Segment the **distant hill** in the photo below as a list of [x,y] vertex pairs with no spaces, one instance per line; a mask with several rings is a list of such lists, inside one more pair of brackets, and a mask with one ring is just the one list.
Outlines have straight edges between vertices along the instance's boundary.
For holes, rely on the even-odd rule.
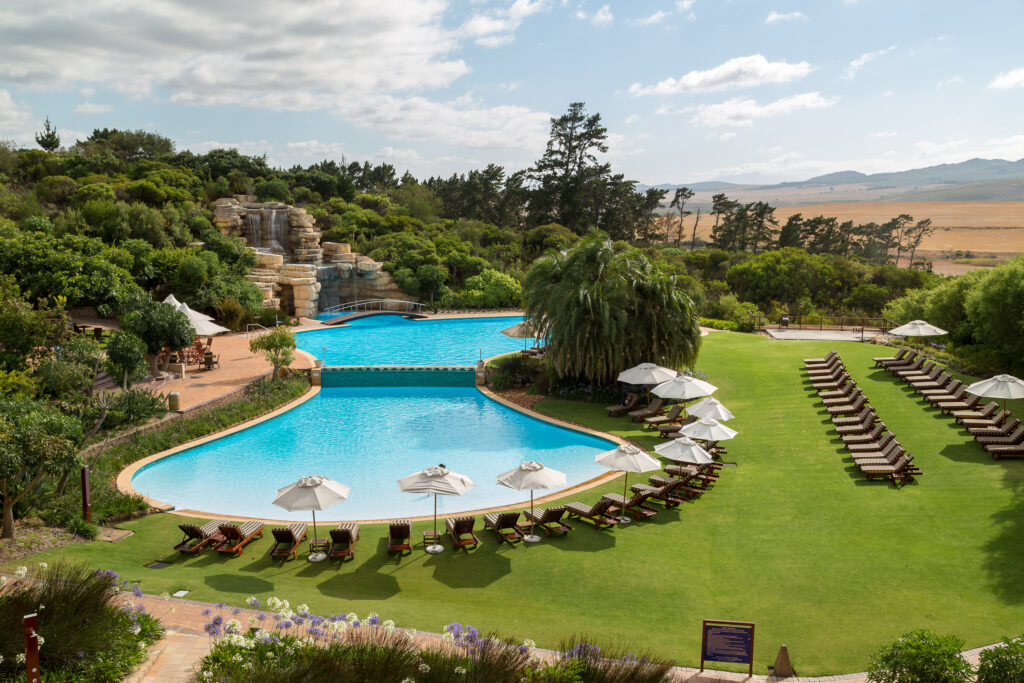
[[[1015,178],[1007,180],[973,183],[931,190],[907,191],[900,192],[894,199],[901,201],[945,201],[968,202],[993,202],[1020,201],[1024,200],[1024,178]],[[889,196],[883,196],[882,200],[888,200]]]

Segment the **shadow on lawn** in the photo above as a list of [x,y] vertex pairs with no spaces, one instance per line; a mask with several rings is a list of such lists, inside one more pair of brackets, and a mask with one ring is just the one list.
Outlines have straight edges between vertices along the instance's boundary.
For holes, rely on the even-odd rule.
[[989,574],[993,591],[1007,604],[1019,604],[1024,602],[1024,565],[1021,561],[1021,549],[1024,544],[1024,462],[1007,462],[1000,460],[997,464],[1007,467],[1004,476],[1006,486],[1014,491],[1014,500],[1011,506],[992,515],[993,524],[999,528],[998,534],[984,546],[988,556],[985,567]]
[[250,595],[254,593],[269,592],[274,589],[274,584],[266,580],[251,576],[243,576],[231,573],[208,574],[203,580],[205,584],[219,593],[229,593],[241,595]]
[[401,589],[394,573],[401,570],[403,563],[416,562],[416,550],[407,555],[391,554],[386,551],[387,542],[386,538],[380,538],[375,549],[371,551],[369,546],[365,546],[364,551],[373,553],[363,563],[356,566],[354,571],[346,571],[349,563],[342,564],[337,561],[318,563],[317,567],[301,571],[298,575],[323,577],[327,572],[332,572],[331,576],[317,584],[317,588],[325,596],[352,599],[386,600],[399,593]]

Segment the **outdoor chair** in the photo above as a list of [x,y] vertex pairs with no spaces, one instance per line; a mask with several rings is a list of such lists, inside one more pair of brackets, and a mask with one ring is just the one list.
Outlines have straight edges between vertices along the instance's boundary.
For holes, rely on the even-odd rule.
[[[856,416],[834,417],[832,419],[833,424],[836,429],[838,434],[854,434],[868,431],[873,424],[878,418],[871,406],[865,406]],[[847,427],[855,428],[851,430],[843,430]]]
[[895,437],[892,432],[886,431],[878,440],[869,442],[851,444],[847,444],[847,449],[851,454],[868,453],[877,451],[881,451],[893,441]]
[[960,422],[970,433],[975,434],[997,429],[1011,418],[1012,413],[1006,409],[995,414],[991,418],[973,419],[965,419]]
[[517,510],[511,512],[489,513],[484,515],[484,528],[493,528],[501,540],[510,542],[521,541],[524,536],[518,527],[518,523],[520,514]]
[[948,397],[948,400],[956,400],[954,395],[964,384],[959,380],[953,379],[943,387],[932,389],[922,389],[918,392],[929,402],[935,403],[943,399],[938,397]]
[[873,480],[879,477],[890,478],[894,484],[897,480],[897,474],[903,469],[910,466],[911,460],[908,455],[903,455],[896,463],[889,465],[867,465],[860,468],[862,473],[866,476],[869,481]]
[[910,352],[910,350],[906,348],[901,348],[895,356],[879,357],[872,358],[876,367],[884,367],[890,364],[897,363],[903,360]]
[[1006,411],[1007,415],[1003,422],[997,426],[977,427],[968,428],[968,430],[976,440],[991,438],[1003,438],[1008,436],[1021,426],[1021,421],[1018,417],[1010,419],[1009,411]]
[[591,522],[595,528],[608,527],[612,526],[617,523],[616,519],[606,514],[611,506],[611,502],[603,498],[593,505],[586,505],[582,503],[576,502],[569,503],[566,507],[566,513],[571,518],[578,518],[585,519]]
[[828,389],[819,390],[818,393],[819,398],[824,399],[838,398],[847,396],[858,387],[856,381],[847,376],[840,384],[840,388],[834,390]]
[[303,523],[292,524],[285,528],[274,528],[271,530],[274,538],[274,542],[268,555],[272,558],[286,558],[288,557],[297,558],[298,548],[302,541],[306,538],[307,532],[307,525]]
[[605,408],[611,417],[617,417],[627,412],[636,408],[640,397],[634,393],[630,393],[622,403],[614,406],[609,406]]
[[1019,444],[1013,445],[986,445],[985,449],[992,455],[994,459],[998,460],[1004,457],[1024,457],[1024,445]]
[[905,451],[897,441],[893,440],[881,451],[850,454],[853,461],[859,466],[881,464],[893,464]]
[[389,526],[389,531],[387,543],[387,549],[388,553],[395,552],[411,551],[411,523],[405,519],[400,521],[392,522]]
[[660,486],[649,484],[635,484],[629,488],[633,493],[646,493],[650,501],[657,501],[663,504],[666,509],[671,509],[683,503],[683,499],[674,495],[675,490],[684,485],[682,479],[669,479],[667,482]]
[[882,422],[878,421],[865,433],[845,435],[841,436],[843,443],[848,447],[851,445],[860,444],[877,441],[884,433],[886,429],[886,425]]
[[935,405],[944,413],[949,414],[958,411],[965,411],[976,407],[981,401],[981,397],[974,395],[966,395],[964,398],[953,402],[941,401]]
[[249,521],[239,526],[233,523],[223,523],[219,525],[219,531],[225,538],[214,548],[217,552],[240,556],[243,552],[243,547],[256,538],[262,537],[264,524],[257,521]]
[[914,380],[909,383],[916,393],[922,393],[925,391],[930,391],[941,390],[948,386],[953,381],[953,377],[951,373],[947,371],[942,371],[936,378],[929,380]]
[[861,389],[857,388],[849,395],[838,398],[826,399],[822,400],[822,404],[827,407],[831,407],[850,404],[852,401],[856,401],[863,393]]
[[474,533],[475,517],[460,517],[445,519],[447,531],[455,549],[470,546],[476,546],[480,543]]
[[829,377],[835,376],[839,373],[845,373],[846,369],[844,364],[841,360],[837,360],[833,365],[816,368],[808,369],[807,376],[812,382]]
[[662,411],[664,400],[656,397],[650,403],[646,408],[631,411],[627,413],[634,422],[639,422],[648,417],[651,417],[658,414]]
[[987,403],[981,410],[952,411],[952,414],[956,421],[962,423],[966,420],[970,420],[987,419],[994,415],[999,408],[999,404],[994,401]]
[[338,527],[329,531],[331,541],[331,545],[328,554],[329,559],[341,558],[343,562],[345,557],[354,558],[354,544],[359,538],[359,525],[355,523],[340,523]]
[[836,406],[827,407],[827,410],[830,415],[853,415],[859,413],[867,403],[867,397],[862,394],[852,403]]
[[851,380],[850,376],[844,371],[835,376],[813,381],[811,382],[812,388],[816,391],[838,390]]
[[805,368],[808,372],[814,372],[833,368],[842,363],[842,359],[833,351],[828,359],[821,359],[817,361],[809,363],[805,360],[804,362]]
[[661,437],[669,437],[678,434],[683,427],[700,419],[692,415],[674,424],[660,425],[656,425],[656,429],[658,430]]
[[927,361],[918,369],[910,369],[898,371],[894,374],[904,382],[908,382],[914,379],[922,379],[926,377],[930,377],[931,373],[935,371],[937,377],[942,368],[932,361]]
[[648,480],[650,485],[657,487],[662,487],[677,483],[670,495],[681,503],[690,501],[703,494],[706,489],[690,485],[696,481],[699,474],[695,472],[684,474],[678,478],[668,472],[668,467],[665,472],[671,475],[668,477],[657,475],[652,475]]
[[833,348],[824,358],[813,358],[803,359],[804,365],[812,365],[825,364],[829,362],[833,359],[838,356],[837,352]]
[[565,506],[556,506],[542,511],[537,508],[528,509],[524,511],[524,516],[537,527],[543,529],[547,537],[552,533],[560,533],[567,534],[573,528],[561,520],[566,512]]
[[907,355],[899,361],[887,364],[883,368],[891,372],[903,369],[907,369],[915,363],[920,361],[923,362],[923,357],[919,356],[917,352],[912,353]]
[[654,508],[644,505],[651,494],[647,492],[640,492],[627,499],[621,494],[615,493],[605,494],[602,499],[610,501],[611,505],[608,512],[630,513],[634,520],[645,519],[654,516],[658,511]]
[[984,446],[993,445],[1006,445],[1006,446],[1024,443],[1024,425],[1018,425],[1011,433],[1004,435],[987,434],[983,435],[978,435],[975,437],[978,443]]
[[920,370],[924,365],[926,359],[922,356],[918,356],[915,360],[907,365],[894,366],[888,366],[887,370],[898,377],[903,375],[900,373],[914,373]]
[[218,536],[219,533],[218,528],[220,522],[215,520],[208,523],[201,528],[194,524],[179,524],[179,528],[185,534],[182,540],[173,549],[186,554],[196,553],[201,555],[206,546],[213,542],[221,540]]
[[684,404],[676,404],[670,408],[665,415],[657,415],[652,417],[644,418],[644,421],[647,428],[655,427],[658,425],[675,423],[679,418],[680,414],[684,408]]

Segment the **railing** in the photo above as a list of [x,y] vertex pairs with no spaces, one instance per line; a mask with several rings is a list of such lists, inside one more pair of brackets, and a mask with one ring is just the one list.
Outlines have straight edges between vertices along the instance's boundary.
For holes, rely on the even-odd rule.
[[246,325],[246,335],[248,339],[253,339],[251,338],[262,336],[272,331],[271,329],[256,323],[250,323]]
[[341,314],[354,312],[373,311],[397,311],[416,312],[422,310],[425,304],[417,302],[393,299],[373,299],[353,302],[330,307],[322,310],[321,313],[336,313]]
[[777,329],[813,329],[822,330],[827,329],[850,330],[877,329],[884,333],[897,326],[893,322],[883,317],[860,317],[838,316],[802,316],[798,315],[792,316],[783,315],[773,322],[766,315],[756,313],[753,317],[756,329],[764,329],[770,327]]

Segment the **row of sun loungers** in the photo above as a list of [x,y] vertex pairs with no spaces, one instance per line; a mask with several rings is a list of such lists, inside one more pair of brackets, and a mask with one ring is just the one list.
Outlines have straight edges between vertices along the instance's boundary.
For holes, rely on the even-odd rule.
[[922,473],[920,469],[913,465],[913,458],[895,439],[893,435],[878,418],[866,396],[846,370],[838,354],[833,350],[825,358],[803,360],[811,382],[829,413],[836,429],[855,464],[869,481],[879,478],[888,479],[899,486],[913,480]]
[[[201,527],[194,524],[179,524],[184,537],[173,549],[182,553],[201,555],[207,548],[226,554],[241,555],[245,546],[254,539],[262,537],[264,524],[257,521],[246,522],[240,526],[234,523],[214,520]],[[269,553],[270,557],[279,559],[296,558],[300,544],[306,539],[308,527],[303,522],[272,529],[274,541]],[[343,523],[329,531],[330,539],[326,552],[330,558],[354,557],[353,545],[359,538],[359,525],[354,523]]]
[[667,420],[662,417],[664,401],[660,398],[654,398],[647,407],[639,407],[639,395],[630,392],[622,403],[605,407],[610,417],[618,417],[626,414],[636,422],[646,422],[654,418],[653,422],[647,424],[660,424],[666,421],[673,421],[682,409],[681,404],[677,409],[675,406],[671,409]]
[[902,349],[895,357],[873,359],[877,367],[882,367],[904,381],[933,406],[945,414],[949,414],[969,432],[983,448],[996,459],[1004,457],[1024,457],[1024,428],[1019,418],[1015,418],[1009,410],[1000,410],[997,401],[980,405],[980,397],[966,392],[966,386],[944,367],[908,349]]

